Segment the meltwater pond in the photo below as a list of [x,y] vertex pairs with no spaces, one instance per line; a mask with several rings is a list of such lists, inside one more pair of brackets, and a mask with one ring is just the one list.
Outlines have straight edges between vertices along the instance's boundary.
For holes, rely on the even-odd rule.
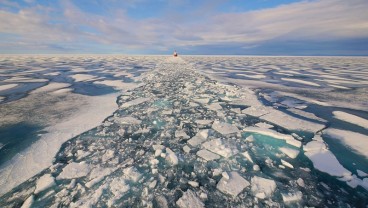
[[[365,166],[367,159],[363,149],[349,139],[353,135],[363,146],[367,141],[367,133],[364,128],[356,132],[331,124],[331,116],[318,116],[318,111],[311,110],[318,100],[295,98],[288,89],[289,96],[283,95],[287,91],[250,89],[240,85],[234,85],[223,75],[223,81],[203,75],[204,70],[198,71],[201,65],[196,56],[182,58],[166,58],[156,62],[155,66],[141,76],[141,84],[134,89],[124,91],[117,98],[118,109],[98,126],[63,143],[55,158],[50,165],[0,197],[0,207],[17,207],[21,206],[40,207],[306,207],[365,207],[368,203],[368,170]],[[355,165],[349,165],[336,154],[350,151],[349,157],[359,158],[360,162]],[[342,122],[355,121],[351,115],[355,111],[366,112],[360,109],[354,109],[348,114],[335,113],[337,123],[345,116]],[[341,106],[319,105],[328,112],[342,111]],[[342,145],[346,148],[334,146],[330,148],[330,143]],[[360,115],[361,122],[365,120],[367,115]],[[362,103],[355,103],[354,107],[362,106]]]

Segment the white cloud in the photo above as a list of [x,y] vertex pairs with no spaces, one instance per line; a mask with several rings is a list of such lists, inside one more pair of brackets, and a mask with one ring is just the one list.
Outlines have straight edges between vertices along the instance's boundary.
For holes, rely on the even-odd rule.
[[[75,43],[91,43],[95,46],[99,44],[115,48],[165,50],[174,46],[189,46],[239,44],[239,47],[247,48],[277,39],[286,40],[332,40],[362,38],[368,38],[368,1],[364,0],[347,1],[343,0],[319,0],[317,1],[305,1],[261,10],[239,13],[226,13],[214,15],[210,10],[212,6],[205,5],[192,13],[184,13],[174,14],[170,12],[160,18],[133,19],[126,14],[126,10],[122,9],[109,8],[112,12],[106,16],[83,12],[70,1],[63,1],[61,16],[55,17],[55,8],[48,10],[42,7],[35,7],[23,9],[16,13],[0,9],[0,33],[17,35],[9,40],[13,43],[0,45],[16,45],[18,41],[24,45],[28,42],[33,47],[38,44],[43,47],[48,44],[69,46]],[[201,10],[206,10],[206,15],[200,19]],[[180,4],[176,4],[180,11]],[[136,1],[129,2],[135,5]]]

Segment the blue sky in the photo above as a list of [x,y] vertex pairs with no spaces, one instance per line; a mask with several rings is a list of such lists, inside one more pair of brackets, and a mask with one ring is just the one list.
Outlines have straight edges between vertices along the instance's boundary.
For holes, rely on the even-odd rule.
[[368,0],[308,0],[304,1],[288,0],[188,0],[127,0],[123,1],[115,0],[17,0],[0,0],[0,53],[90,53],[135,54],[169,54],[175,49],[182,54],[230,54],[243,55],[368,55],[368,20]]

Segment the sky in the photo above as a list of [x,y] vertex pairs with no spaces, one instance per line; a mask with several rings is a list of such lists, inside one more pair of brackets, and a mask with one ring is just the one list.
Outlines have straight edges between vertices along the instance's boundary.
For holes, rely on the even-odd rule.
[[0,53],[5,54],[154,54],[170,54],[176,49],[180,54],[195,55],[336,55],[368,55],[368,0],[246,0],[63,0],[0,0]]

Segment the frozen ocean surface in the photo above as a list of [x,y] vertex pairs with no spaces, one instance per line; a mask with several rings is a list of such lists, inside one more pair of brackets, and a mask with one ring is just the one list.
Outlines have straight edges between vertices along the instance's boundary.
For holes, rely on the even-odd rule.
[[185,56],[181,58],[171,58],[155,56],[2,56],[0,62],[0,207],[243,207],[364,207],[368,205],[368,58],[348,57],[225,57]]

